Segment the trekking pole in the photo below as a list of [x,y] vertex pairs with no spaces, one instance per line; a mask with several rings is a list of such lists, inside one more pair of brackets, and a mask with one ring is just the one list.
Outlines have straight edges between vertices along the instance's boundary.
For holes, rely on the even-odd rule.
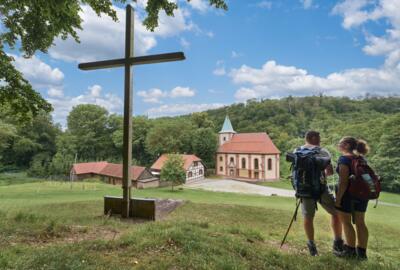
[[297,200],[299,201],[297,202],[294,214],[288,227],[285,235],[281,243],[280,247],[281,249],[283,245],[286,240],[288,234],[292,225],[294,220],[296,220],[298,209],[301,202],[301,200]]

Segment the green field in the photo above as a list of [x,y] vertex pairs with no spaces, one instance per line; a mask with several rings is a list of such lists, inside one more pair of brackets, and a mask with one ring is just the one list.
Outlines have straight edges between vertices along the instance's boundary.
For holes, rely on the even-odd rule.
[[[367,220],[370,230],[369,262],[349,261],[333,257],[330,252],[331,240],[328,215],[321,210],[316,215],[316,236],[321,255],[317,258],[312,258],[307,255],[300,216],[289,235],[287,244],[280,251],[279,243],[290,220],[295,203],[294,199],[287,198],[255,196],[191,190],[180,190],[172,193],[168,188],[137,190],[132,194],[137,197],[180,198],[188,201],[164,220],[156,222],[123,221],[118,218],[102,216],[103,208],[102,196],[107,195],[119,195],[122,188],[97,182],[69,183],[26,178],[23,174],[6,175],[2,174],[0,180],[0,269],[351,269],[400,269],[400,243],[396,240],[400,232],[400,207],[380,205],[377,209],[370,207],[367,216]],[[391,194],[387,197],[393,202],[400,200],[398,195]]]

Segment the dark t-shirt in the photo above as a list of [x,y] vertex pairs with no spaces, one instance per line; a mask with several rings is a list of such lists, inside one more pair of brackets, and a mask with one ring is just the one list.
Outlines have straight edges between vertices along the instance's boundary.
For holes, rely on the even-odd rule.
[[339,165],[344,165],[348,166],[349,170],[349,175],[351,175],[352,174],[351,169],[352,159],[347,156],[340,156],[338,160],[337,165],[336,172],[339,173]]

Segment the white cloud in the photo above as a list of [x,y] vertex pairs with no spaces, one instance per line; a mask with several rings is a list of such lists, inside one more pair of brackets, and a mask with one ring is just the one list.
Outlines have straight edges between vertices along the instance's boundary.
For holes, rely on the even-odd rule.
[[360,0],[344,0],[335,6],[332,10],[333,14],[341,15],[343,18],[343,27],[347,29],[359,26],[369,21],[373,21],[384,20],[389,26],[384,35],[380,36],[376,36],[369,33],[364,29],[367,44],[363,49],[364,52],[370,55],[378,55],[385,56],[385,66],[388,68],[398,67],[400,60],[400,0],[378,0],[374,1]]
[[221,91],[213,89],[208,89],[208,92],[212,94],[219,94],[224,92],[222,91]]
[[366,36],[366,46],[362,49],[366,54],[386,57],[383,65],[377,68],[355,68],[332,73],[325,76],[310,75],[306,70],[291,66],[280,65],[273,61],[268,61],[259,69],[244,65],[237,69],[233,69],[229,74],[234,82],[240,86],[235,95],[236,99],[242,100],[265,97],[280,97],[288,95],[305,95],[321,93],[334,96],[346,96],[355,97],[364,95],[368,93],[380,95],[400,94],[400,0],[378,0],[374,1],[364,0],[343,0],[333,8],[332,13],[343,16],[343,27],[348,29],[360,26],[370,21],[384,20],[388,26],[385,33],[381,36],[376,36],[369,33],[366,25],[363,29]]
[[205,12],[208,10],[209,6],[205,0],[189,0],[191,1],[187,3],[194,9],[204,13]]
[[[82,6],[81,16],[83,20],[82,26],[83,30],[77,31],[81,43],[77,43],[70,37],[66,40],[57,39],[54,46],[48,51],[53,58],[73,62],[83,62],[113,58],[121,58],[124,54],[125,18],[125,10],[115,6],[113,7],[116,11],[119,21],[115,22],[107,16],[98,17],[96,13],[88,6]],[[141,11],[135,12],[135,53],[138,55],[143,55],[156,46],[157,42],[157,37],[168,37],[175,36],[184,31],[188,31],[194,29],[194,24],[188,20],[187,14],[184,10],[180,9],[174,12],[174,17],[169,17],[164,12],[160,12],[159,27],[153,32],[148,31],[142,24]]]
[[314,0],[301,0],[299,1],[303,4],[303,8],[306,9],[310,9],[312,7],[313,1]]
[[89,86],[88,89],[90,91],[90,95],[94,97],[100,97],[101,95],[102,87],[99,85],[92,85],[94,86]]
[[238,58],[242,56],[242,54],[235,51],[232,51],[231,54],[231,58]]
[[184,97],[193,97],[195,95],[195,91],[194,90],[189,88],[190,87],[182,87],[178,86],[171,90],[170,96],[173,98]]
[[220,103],[213,103],[211,104],[172,104],[164,105],[147,110],[147,114],[151,117],[172,116],[187,114],[195,112],[206,111],[204,110],[214,109],[222,107],[227,105]]
[[344,96],[357,97],[368,93],[385,95],[390,94],[396,94],[400,93],[400,68],[394,69],[388,69],[384,68],[380,69],[367,68],[355,69],[350,69],[339,72],[332,73],[325,77],[309,74],[306,70],[297,68],[293,66],[287,66],[279,65],[274,61],[268,61],[260,69],[254,68],[244,65],[238,69],[233,69],[229,74],[235,84],[243,85],[235,94],[235,98],[241,101],[253,98],[260,98],[267,97],[272,98],[290,95],[301,96],[322,93],[333,96]]
[[160,99],[167,96],[168,94],[165,92],[157,88],[155,88],[145,91],[140,91],[136,94],[141,97],[142,97],[144,102],[149,103],[162,103]]
[[110,93],[102,94],[102,87],[98,85],[88,86],[88,91],[84,94],[73,97],[52,97],[47,99],[54,107],[53,117],[54,121],[60,123],[64,128],[66,125],[66,119],[69,113],[74,106],[81,104],[95,104],[103,107],[112,113],[122,113],[123,109],[123,100],[119,97]]
[[226,70],[225,68],[224,61],[222,60],[218,60],[216,63],[216,67],[213,71],[213,74],[217,76],[222,76],[226,74]]
[[188,87],[184,87],[178,86],[169,91],[162,91],[161,89],[155,88],[150,89],[146,91],[140,91],[136,94],[141,97],[142,97],[144,102],[149,103],[163,103],[161,99],[169,97],[170,98],[192,97],[195,95],[195,90],[192,89]]
[[210,38],[213,38],[215,35],[212,31],[208,31],[205,33],[206,35],[207,36]]
[[222,76],[226,74],[226,72],[225,67],[216,67],[218,68],[214,69],[213,74],[217,76]]
[[270,1],[262,1],[256,4],[256,6],[260,8],[269,9],[273,8],[272,7],[272,2]]
[[42,88],[59,87],[63,84],[64,75],[62,71],[57,68],[53,68],[47,64],[42,61],[39,57],[33,56],[30,58],[26,58],[10,54],[14,59],[13,63],[16,69],[23,73],[24,77],[36,88]]
[[[374,3],[368,0],[344,0],[336,5],[333,9],[331,13],[342,15],[344,19],[342,24],[344,28],[348,29],[355,26],[358,26],[365,22],[371,18],[372,14],[362,9]],[[377,14],[373,14],[374,18]]]
[[185,38],[181,37],[183,38],[180,38],[180,43],[183,48],[188,49],[190,46],[190,42],[188,42]]
[[49,88],[47,92],[49,97],[58,98],[63,97],[64,94],[62,89],[58,88],[54,88],[53,87]]

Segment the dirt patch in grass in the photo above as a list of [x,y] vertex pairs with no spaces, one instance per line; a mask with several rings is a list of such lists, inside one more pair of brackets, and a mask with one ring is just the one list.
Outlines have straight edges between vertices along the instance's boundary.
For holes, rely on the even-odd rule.
[[0,242],[4,241],[6,245],[14,246],[22,243],[30,246],[34,246],[41,247],[54,244],[71,244],[78,243],[83,241],[102,240],[111,241],[118,240],[125,231],[117,230],[113,228],[95,227],[84,226],[76,225],[71,226],[64,226],[63,232],[58,229],[57,228],[57,232],[53,232],[49,229],[44,231],[38,235],[33,237],[27,236],[15,236],[4,238]]

